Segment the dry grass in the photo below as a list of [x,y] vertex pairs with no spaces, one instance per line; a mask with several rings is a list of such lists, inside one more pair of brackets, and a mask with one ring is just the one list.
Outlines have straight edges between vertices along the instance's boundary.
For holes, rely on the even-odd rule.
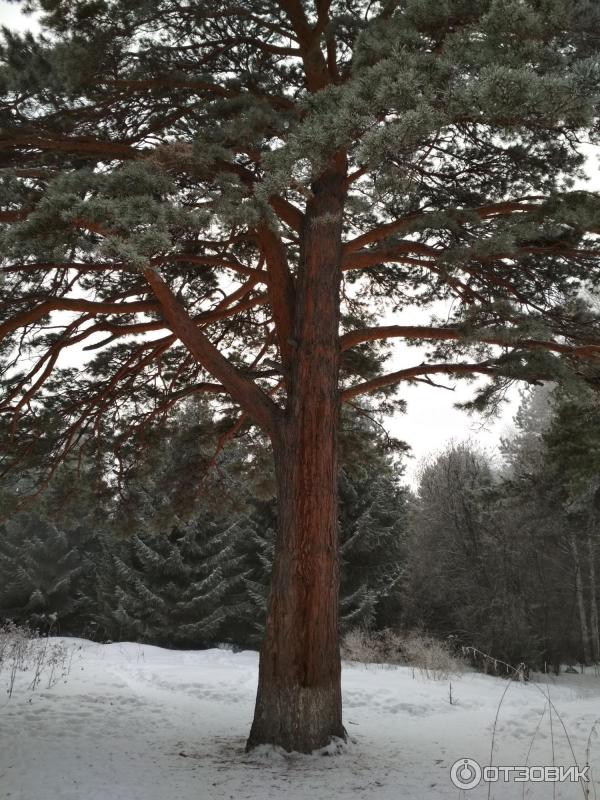
[[42,685],[49,689],[59,681],[66,681],[70,671],[74,650],[66,648],[62,642],[43,637],[26,626],[19,626],[12,622],[0,624],[0,687],[4,689],[10,700],[16,688],[21,683],[17,680],[19,675],[27,676],[22,688],[28,691],[33,692]]
[[355,628],[343,637],[342,644],[342,657],[346,660],[367,664],[371,663],[408,666],[418,671],[421,676],[433,679],[443,680],[464,671],[466,665],[463,659],[456,655],[449,644],[418,631],[399,633],[388,630],[373,632]]

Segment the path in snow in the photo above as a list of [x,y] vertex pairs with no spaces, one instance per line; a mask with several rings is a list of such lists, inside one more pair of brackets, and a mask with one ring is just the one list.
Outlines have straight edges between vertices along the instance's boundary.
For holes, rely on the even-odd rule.
[[[471,757],[488,765],[493,724],[506,681],[469,672],[452,680],[454,704],[449,704],[448,681],[428,680],[409,669],[345,664],[343,673],[344,719],[352,742],[340,756],[283,755],[269,748],[246,757],[243,746],[251,723],[257,676],[257,654],[250,652],[235,654],[225,650],[175,651],[134,644],[99,645],[88,641],[64,639],[68,647],[77,648],[67,682],[31,694],[25,691],[26,677],[21,674],[15,695],[0,708],[0,799],[5,800],[270,800],[331,800],[351,798],[382,800],[426,800],[455,799],[478,800],[489,797],[487,785],[462,793],[450,783],[449,768],[458,758]],[[555,764],[570,765],[574,760],[559,719],[543,712],[547,688],[567,730],[578,761],[585,764],[588,735],[600,713],[600,677],[565,675],[546,683],[510,684],[501,707],[496,731],[493,764],[523,765],[538,725],[528,764],[552,765],[552,725]],[[586,798],[580,784],[491,784],[490,797],[499,800]],[[591,741],[591,761],[600,779],[600,739]],[[598,787],[590,784],[588,798],[595,798]]]

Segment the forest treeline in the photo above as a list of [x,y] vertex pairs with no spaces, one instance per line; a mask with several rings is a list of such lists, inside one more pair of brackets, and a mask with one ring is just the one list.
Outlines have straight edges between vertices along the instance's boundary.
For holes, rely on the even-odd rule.
[[[344,414],[339,482],[341,547],[341,629],[419,630],[464,647],[472,647],[514,665],[524,661],[537,668],[555,669],[559,664],[600,662],[597,577],[600,524],[600,412],[594,395],[545,387],[524,393],[512,435],[503,441],[499,453],[484,453],[472,443],[452,443],[421,466],[416,490],[410,490],[404,481],[407,447],[389,438],[375,418],[360,409]],[[24,470],[19,479],[4,478],[0,487],[0,617],[63,635],[146,642],[164,646],[198,648],[225,642],[238,647],[258,647],[263,630],[276,524],[273,480],[265,440],[243,427],[230,442],[219,438],[220,427],[207,403],[191,402],[144,442],[142,458],[130,459],[116,439],[105,450],[91,449],[56,472],[42,495],[25,500],[38,475]]]

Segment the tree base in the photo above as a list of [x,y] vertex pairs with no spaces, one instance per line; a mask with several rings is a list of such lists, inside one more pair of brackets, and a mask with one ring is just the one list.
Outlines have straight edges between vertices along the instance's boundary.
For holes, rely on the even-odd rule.
[[334,740],[346,740],[346,732],[343,726],[341,716],[341,700],[339,689],[331,688],[295,687],[264,692],[259,688],[254,719],[246,747],[246,753],[258,746],[268,744],[278,746],[289,752],[298,752],[308,754],[327,746]]

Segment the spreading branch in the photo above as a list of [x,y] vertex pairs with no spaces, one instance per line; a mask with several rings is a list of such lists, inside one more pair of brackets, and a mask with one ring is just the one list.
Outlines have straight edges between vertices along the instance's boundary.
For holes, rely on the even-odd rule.
[[468,332],[459,328],[450,327],[404,326],[390,326],[372,327],[350,332],[341,337],[340,344],[342,351],[347,350],[362,343],[397,338],[434,341],[445,340],[461,341],[486,344],[528,350],[542,350],[582,358],[600,358],[600,344],[569,345],[551,340],[528,338],[519,338],[515,339],[508,336],[490,336],[486,334],[484,329]]
[[165,317],[170,327],[201,365],[224,385],[236,402],[270,435],[276,435],[278,422],[281,413],[279,408],[260,388],[256,383],[241,374],[231,362],[223,356],[188,314],[184,307],[154,269],[148,268],[143,271],[144,276],[161,306]]
[[[347,402],[358,396],[380,390],[401,382],[415,380],[423,376],[435,374],[464,375],[482,374],[493,377],[499,373],[490,361],[476,363],[454,363],[424,364],[396,371],[355,385],[344,390],[341,394],[342,401]],[[538,380],[543,379],[539,376]]]

